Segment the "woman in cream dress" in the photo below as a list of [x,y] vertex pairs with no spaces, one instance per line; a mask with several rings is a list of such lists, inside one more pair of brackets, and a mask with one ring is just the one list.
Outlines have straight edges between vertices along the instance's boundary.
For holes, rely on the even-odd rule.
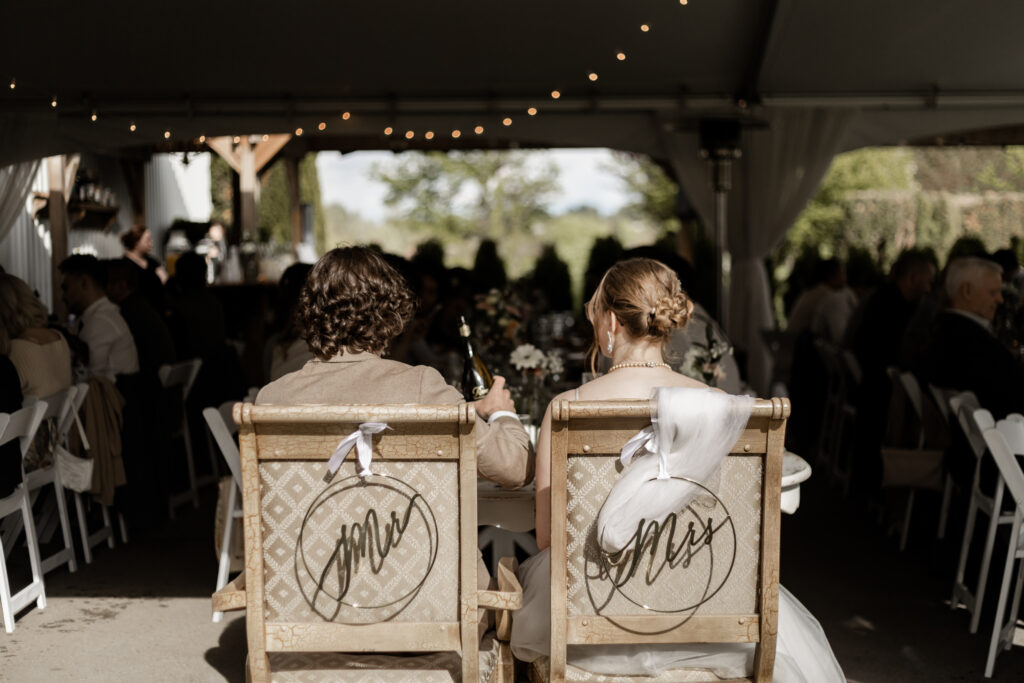
[[72,381],[70,349],[63,335],[47,326],[48,311],[25,281],[9,274],[0,274],[0,323],[5,329],[10,340],[9,356],[19,375],[23,395],[44,398],[69,387]]
[[[661,263],[648,259],[632,259],[615,264],[605,275],[586,310],[595,331],[595,347],[613,363],[607,373],[555,399],[605,400],[614,399],[650,399],[655,388],[672,387],[709,390],[704,384],[672,371],[662,355],[673,330],[687,324],[694,306],[681,288],[675,274]],[[599,674],[654,675],[673,669],[690,668],[706,669],[725,679],[750,675],[753,656],[753,644],[693,644],[650,646],[569,646],[568,664]],[[511,643],[513,651],[520,660],[533,661],[548,654],[550,633],[549,615],[550,593],[550,458],[551,416],[549,407],[542,424],[537,453],[536,532],[540,553],[524,562],[519,573],[524,590],[524,607],[514,615]],[[817,621],[790,593],[780,586],[779,625],[775,680],[784,683],[826,683],[846,680]],[[628,467],[638,467],[639,460]]]

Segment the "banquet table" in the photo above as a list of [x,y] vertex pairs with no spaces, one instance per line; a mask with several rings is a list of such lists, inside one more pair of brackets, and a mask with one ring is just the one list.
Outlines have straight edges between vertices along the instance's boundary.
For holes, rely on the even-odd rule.
[[[533,484],[516,490],[505,490],[496,484],[481,480],[478,484],[478,524],[494,527],[515,533],[524,533],[534,529],[534,500],[536,491]],[[787,514],[794,514],[800,505],[800,485],[811,476],[812,470],[809,464],[799,455],[786,451],[783,455],[781,510]]]

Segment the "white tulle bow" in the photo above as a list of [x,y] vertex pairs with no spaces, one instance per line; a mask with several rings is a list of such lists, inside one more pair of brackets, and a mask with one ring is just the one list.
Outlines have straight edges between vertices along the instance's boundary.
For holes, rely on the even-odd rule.
[[360,424],[358,429],[354,431],[340,442],[328,462],[328,469],[323,480],[328,483],[333,479],[344,459],[354,446],[356,447],[358,461],[361,469],[358,476],[366,478],[373,474],[370,468],[372,457],[372,435],[390,428],[386,423],[369,422]]
[[644,428],[628,440],[621,450],[620,461],[624,467],[629,466],[634,457],[642,450],[658,454],[659,468],[658,479],[667,479],[671,477],[668,471],[665,456],[659,449],[656,427],[656,417],[650,426]]

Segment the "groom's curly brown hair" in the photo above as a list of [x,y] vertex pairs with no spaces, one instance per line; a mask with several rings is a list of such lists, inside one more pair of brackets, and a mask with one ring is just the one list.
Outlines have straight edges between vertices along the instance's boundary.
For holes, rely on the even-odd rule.
[[340,354],[344,351],[382,354],[387,351],[391,343],[404,329],[415,311],[415,299],[404,278],[375,250],[363,247],[342,247],[333,249],[322,257],[310,272],[300,297],[298,320],[310,348],[316,357],[325,360]]

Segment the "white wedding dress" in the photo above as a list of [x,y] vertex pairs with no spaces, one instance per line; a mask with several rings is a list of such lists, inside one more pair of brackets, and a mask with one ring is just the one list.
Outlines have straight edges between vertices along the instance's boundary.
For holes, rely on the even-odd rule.
[[[670,512],[683,509],[705,490],[717,491],[719,466],[747,422],[754,399],[705,389],[661,388],[655,390],[656,419],[623,449],[622,462],[626,467],[613,486],[598,515],[596,536],[605,553],[624,548],[641,520],[663,520]],[[568,664],[596,674],[643,675],[655,676],[671,669],[693,668],[709,670],[722,679],[750,676],[753,666],[754,645],[750,643],[568,646]],[[774,680],[780,683],[841,683],[846,680],[818,621],[793,595],[780,585],[777,641]],[[527,662],[549,655],[550,555],[547,549],[523,562],[518,575],[524,591],[522,608],[515,613],[510,644],[516,657]],[[680,477],[703,483],[699,486],[683,481]]]

